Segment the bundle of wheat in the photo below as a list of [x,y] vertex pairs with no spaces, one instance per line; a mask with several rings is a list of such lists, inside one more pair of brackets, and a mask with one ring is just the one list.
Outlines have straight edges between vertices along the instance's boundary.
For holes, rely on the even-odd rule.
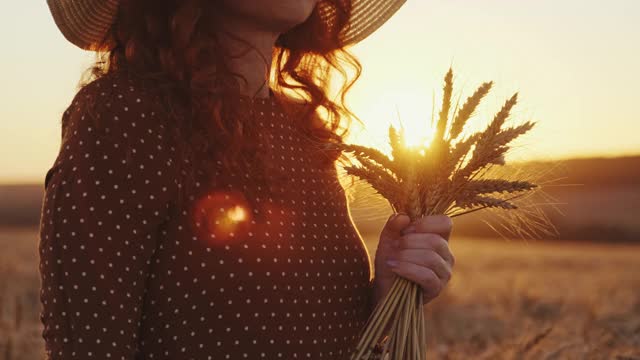
[[[389,129],[389,139],[391,147],[391,158],[376,149],[350,144],[338,144],[339,150],[353,155],[359,164],[344,167],[346,172],[367,182],[390,203],[394,211],[405,213],[413,220],[429,215],[443,214],[453,217],[486,208],[517,209],[513,201],[538,186],[528,181],[514,181],[497,178],[487,178],[487,170],[493,166],[505,164],[505,155],[512,141],[532,128],[535,123],[529,122],[513,127],[503,127],[511,110],[517,101],[517,93],[512,96],[483,131],[461,138],[465,125],[492,86],[492,82],[483,83],[449,119],[453,89],[453,72],[451,68],[446,74],[442,107],[434,127],[434,137],[429,147],[409,147],[405,145],[404,130],[398,131],[391,125]],[[378,303],[363,330],[351,360],[388,358],[393,360],[424,359],[426,352],[422,291],[418,285],[401,277],[397,277],[389,293]],[[385,329],[390,329],[388,335],[384,334]]]

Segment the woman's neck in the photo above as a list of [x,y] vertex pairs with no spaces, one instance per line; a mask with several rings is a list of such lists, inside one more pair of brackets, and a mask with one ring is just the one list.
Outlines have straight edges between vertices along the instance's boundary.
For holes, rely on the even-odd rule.
[[269,98],[269,78],[275,43],[280,33],[260,28],[251,23],[235,17],[226,16],[221,18],[219,23],[222,29],[219,39],[229,55],[229,62],[230,70],[243,76],[248,82],[239,81],[239,90],[242,95],[258,98]]

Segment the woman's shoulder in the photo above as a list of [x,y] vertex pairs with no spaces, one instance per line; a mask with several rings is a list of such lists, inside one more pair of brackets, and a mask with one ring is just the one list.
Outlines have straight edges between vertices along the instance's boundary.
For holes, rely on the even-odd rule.
[[115,72],[106,74],[83,85],[77,92],[64,112],[62,119],[62,135],[63,141],[71,129],[93,127],[96,131],[104,133],[128,129],[133,136],[136,132],[155,131],[162,131],[168,125],[159,98],[145,82],[123,72]]
[[145,176],[153,176],[150,171],[155,168],[165,168],[175,162],[175,146],[166,117],[166,113],[162,111],[155,96],[139,82],[132,78],[118,74],[108,74],[83,86],[76,94],[62,116],[61,137],[61,145],[53,168],[65,167],[73,169],[94,169],[94,162],[98,159],[111,162],[102,168],[109,171],[116,166],[137,167],[145,172]]
[[152,89],[148,82],[122,71],[105,74],[86,83],[77,91],[69,107],[102,107],[104,111],[110,109],[113,111],[124,110],[124,112],[133,112],[137,111],[150,110],[160,105],[158,96]]
[[149,82],[124,70],[110,72],[93,78],[89,81],[84,83],[79,90],[75,97],[97,96],[97,95],[109,97],[110,96],[115,96],[120,99],[127,99],[136,96],[151,96],[153,92]]

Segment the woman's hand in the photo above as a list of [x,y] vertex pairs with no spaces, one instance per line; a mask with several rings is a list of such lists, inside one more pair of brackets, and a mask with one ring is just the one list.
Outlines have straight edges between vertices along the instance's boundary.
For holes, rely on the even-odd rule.
[[451,278],[453,265],[455,260],[448,245],[448,241],[452,230],[452,221],[450,217],[444,215],[428,216],[421,218],[410,224],[410,217],[404,214],[397,214],[389,218],[382,231],[375,258],[375,275],[373,287],[373,306],[387,294],[393,283],[396,274],[421,285],[423,292],[424,304],[436,298]]

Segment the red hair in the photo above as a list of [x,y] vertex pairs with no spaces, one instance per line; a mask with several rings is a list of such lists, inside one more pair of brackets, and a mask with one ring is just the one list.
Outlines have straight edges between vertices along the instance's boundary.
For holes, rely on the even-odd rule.
[[[227,168],[233,167],[232,159],[240,159],[252,163],[259,174],[261,160],[255,148],[256,128],[245,121],[237,104],[239,92],[238,85],[241,75],[232,73],[218,40],[216,24],[212,18],[218,2],[210,0],[122,0],[116,19],[109,34],[115,41],[115,46],[97,52],[95,63],[88,69],[89,75],[81,82],[81,86],[87,85],[90,81],[120,70],[153,82],[155,89],[160,89],[172,121],[171,128],[177,140],[179,153],[191,166],[187,173],[192,180],[195,168],[202,169],[208,176],[212,175],[213,164],[219,157]],[[345,105],[345,95],[361,74],[361,63],[340,44],[339,34],[348,24],[351,2],[339,0],[319,0],[322,5],[329,7],[335,15],[334,22],[323,21],[317,5],[309,19],[279,37],[273,54],[272,69],[275,73],[275,83],[269,85],[277,94],[289,88],[306,99],[309,105],[304,115],[295,117],[302,127],[321,141],[341,141],[348,133],[351,119],[356,117]],[[328,96],[330,74],[335,71],[342,76],[342,83],[335,101]],[[314,117],[319,112],[325,113],[325,131],[319,131],[312,126]],[[348,66],[354,74],[349,78]]]

